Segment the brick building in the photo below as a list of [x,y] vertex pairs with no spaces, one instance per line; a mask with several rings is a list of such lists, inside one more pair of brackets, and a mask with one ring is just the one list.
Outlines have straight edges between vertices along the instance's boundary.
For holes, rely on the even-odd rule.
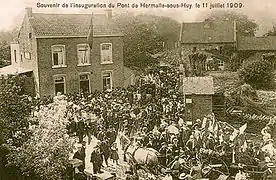
[[123,48],[123,35],[113,21],[111,11],[107,9],[106,14],[51,14],[33,13],[31,8],[26,8],[25,16],[21,27],[19,33],[17,42],[11,44],[12,66],[16,66],[27,71],[32,71],[34,79],[35,94],[41,96],[55,95],[59,92],[66,94],[84,92],[91,92],[95,90],[104,90],[111,89],[115,87],[123,87],[124,83]]
[[185,105],[185,110],[186,118],[187,120],[191,120],[193,121],[200,118],[200,119],[207,115],[212,114],[213,110],[212,108],[213,104],[214,87],[213,82],[213,77],[206,76],[204,77],[184,77],[183,80],[183,84],[180,90],[181,91],[182,91],[184,95]]
[[[182,23],[181,25],[179,41],[179,46],[183,49],[183,53],[189,50],[192,52],[202,51],[209,50],[217,50],[219,54],[221,54],[224,46],[229,45],[235,47],[237,46],[236,26],[236,22],[228,20],[220,21],[215,21],[207,20],[203,22]],[[220,59],[218,64],[220,69],[224,70],[225,66],[225,62]]]

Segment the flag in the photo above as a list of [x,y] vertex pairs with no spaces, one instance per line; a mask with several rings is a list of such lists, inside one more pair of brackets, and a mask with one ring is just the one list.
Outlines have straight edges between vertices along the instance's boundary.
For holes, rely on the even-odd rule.
[[247,127],[247,123],[245,123],[242,127],[241,126],[239,130],[240,134],[243,134],[245,130]]
[[247,143],[245,139],[243,146],[242,144],[241,148],[242,152],[245,152],[248,146],[247,147]]
[[235,151],[233,147],[232,158],[232,163],[235,163]]
[[93,43],[93,14],[92,12],[90,23],[89,30],[87,38],[87,42],[90,48],[91,49],[92,49]]
[[204,129],[206,127],[207,119],[206,117],[203,118],[202,127]]
[[209,125],[208,130],[211,132],[213,132],[213,126],[212,121],[209,121]]
[[216,123],[214,128],[214,132],[218,131],[218,124]]
[[235,129],[234,130],[231,136],[230,135],[230,140],[233,141],[238,135],[239,131]]

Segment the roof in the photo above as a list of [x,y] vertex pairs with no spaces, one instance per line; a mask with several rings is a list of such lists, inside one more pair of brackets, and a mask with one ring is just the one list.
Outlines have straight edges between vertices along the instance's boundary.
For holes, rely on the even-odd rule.
[[10,66],[6,66],[2,68],[0,68],[0,75],[11,75],[22,74],[27,72],[31,72],[32,71],[31,69],[27,69],[20,67],[16,67],[12,65],[8,65]]
[[183,93],[186,95],[196,94],[197,95],[212,95],[214,94],[213,77],[209,76],[204,76],[206,77],[184,77],[183,80]]
[[238,37],[238,42],[237,46],[238,50],[253,50],[264,51],[268,51],[273,50],[271,51],[276,51],[276,36],[268,36],[264,37]]
[[226,20],[224,21],[207,21],[201,22],[187,23],[183,23],[181,29],[180,35],[180,39],[181,43],[220,43],[225,42],[223,43],[230,42],[235,42],[235,21]]
[[[87,37],[89,33],[89,26],[90,28],[92,14],[51,14],[37,13],[33,13],[31,18],[29,18],[32,27],[36,36],[39,37],[51,37],[70,36],[83,37]],[[113,21],[108,19],[105,14],[93,14],[93,35],[96,36],[124,36],[119,29]]]

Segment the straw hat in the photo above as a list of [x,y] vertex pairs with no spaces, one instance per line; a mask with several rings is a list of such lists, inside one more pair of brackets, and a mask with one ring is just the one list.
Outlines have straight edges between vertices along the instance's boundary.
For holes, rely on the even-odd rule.
[[267,166],[269,168],[275,168],[276,166],[272,163],[268,163]]
[[186,176],[186,174],[185,173],[181,173],[179,177],[179,180],[184,180]]

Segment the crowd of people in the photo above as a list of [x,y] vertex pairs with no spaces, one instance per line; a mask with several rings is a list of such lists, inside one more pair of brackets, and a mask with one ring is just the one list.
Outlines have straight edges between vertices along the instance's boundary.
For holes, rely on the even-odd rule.
[[[222,164],[220,170],[226,173],[231,173],[229,169],[230,164],[238,164],[257,165],[255,163],[272,161],[275,156],[275,152],[273,146],[273,137],[271,137],[271,125],[268,125],[262,132],[264,137],[263,142],[258,144],[247,140],[244,132],[246,125],[237,130],[228,124],[216,121],[214,114],[210,114],[201,119],[197,119],[195,122],[185,119],[185,111],[183,95],[179,91],[181,71],[173,70],[169,68],[153,68],[142,74],[135,86],[128,87],[127,89],[121,88],[114,88],[112,91],[96,92],[87,95],[81,94],[67,95],[66,97],[69,104],[67,108],[67,116],[71,122],[67,129],[71,135],[77,135],[79,143],[85,144],[83,138],[87,136],[89,145],[93,136],[100,140],[91,155],[91,160],[93,167],[94,174],[101,173],[101,168],[104,162],[108,167],[108,159],[112,159],[115,164],[118,164],[118,148],[115,142],[118,132],[123,132],[134,143],[139,147],[151,148],[157,150],[160,163],[160,169],[166,169],[166,173],[171,175],[172,179],[181,179],[202,178],[211,172],[215,167],[209,165]],[[77,152],[74,157],[84,162],[84,144]],[[245,177],[245,170],[242,166],[238,166],[239,171],[235,171],[240,180]],[[37,105],[51,102],[50,97],[42,101],[37,101]],[[127,178],[131,180],[131,173],[134,177],[135,172],[131,172],[127,171]],[[85,168],[83,163],[83,167],[79,168],[82,172]]]

